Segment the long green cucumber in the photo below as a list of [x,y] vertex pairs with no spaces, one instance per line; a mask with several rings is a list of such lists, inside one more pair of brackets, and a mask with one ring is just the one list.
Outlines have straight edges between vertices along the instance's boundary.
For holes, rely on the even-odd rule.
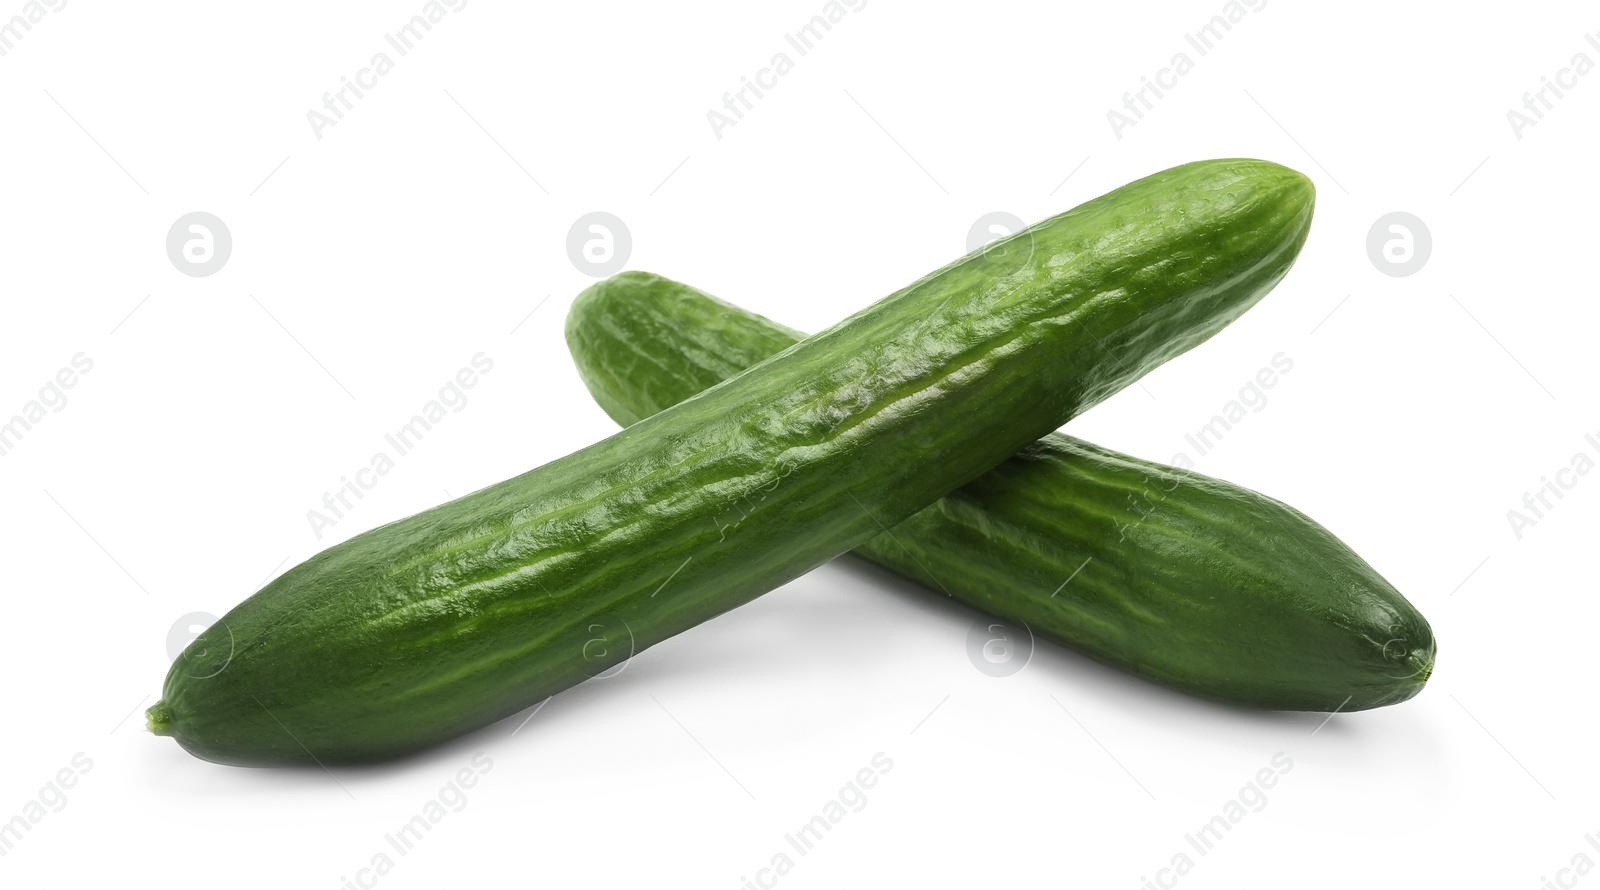
[[[1358,710],[1404,701],[1420,691],[1432,668],[1436,644],[1425,618],[1375,570],[1321,525],[1279,501],[1221,480],[1145,461],[1057,433],[1034,442],[1003,463],[853,552],[991,615],[1024,625],[1036,634],[1167,686],[1251,706],[1295,710]],[[802,340],[805,335],[671,279],[631,272],[600,285],[570,311],[567,337],[580,374],[611,418],[626,427]]]
[[148,724],[200,757],[233,765],[358,762],[403,755],[495,722],[603,671],[644,649],[793,579],[909,516],[1171,357],[1201,342],[1252,305],[1285,274],[1304,240],[1312,215],[1313,188],[1303,175],[1266,161],[1226,160],[1188,164],[1140,180],[1016,234],[1032,250],[966,257],[894,293],[858,314],[698,395],[565,458],[327,548],[269,583],[199,636],[173,665]]

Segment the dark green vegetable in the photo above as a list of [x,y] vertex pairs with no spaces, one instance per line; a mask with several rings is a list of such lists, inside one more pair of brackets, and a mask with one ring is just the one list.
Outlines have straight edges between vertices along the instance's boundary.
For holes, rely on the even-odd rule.
[[1307,233],[1314,198],[1310,182],[1292,170],[1261,161],[1225,160],[1190,164],[1147,177],[1016,234],[1032,250],[960,259],[828,330],[671,409],[541,468],[335,545],[276,578],[196,639],[174,664],[148,723],[199,757],[235,765],[363,761],[405,754],[500,720],[810,570],[912,514],[1168,359],[1206,339],[1253,304],[1285,274]]
[[[1426,619],[1375,570],[1319,524],[1287,505],[1231,483],[1133,458],[1060,434],[1052,434],[853,552],[985,612],[1029,627],[1034,633],[1159,683],[1219,699],[1274,709],[1357,710],[1404,701],[1419,692],[1433,667],[1435,644]],[[653,275],[632,272],[596,287],[568,316],[569,341],[575,361],[598,403],[626,427],[798,342],[804,335],[683,284]]]

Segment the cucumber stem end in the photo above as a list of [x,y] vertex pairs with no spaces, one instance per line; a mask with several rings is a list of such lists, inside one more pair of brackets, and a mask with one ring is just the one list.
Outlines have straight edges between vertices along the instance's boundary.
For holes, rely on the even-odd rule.
[[158,736],[172,736],[172,730],[170,709],[163,699],[146,710],[147,727],[150,732]]

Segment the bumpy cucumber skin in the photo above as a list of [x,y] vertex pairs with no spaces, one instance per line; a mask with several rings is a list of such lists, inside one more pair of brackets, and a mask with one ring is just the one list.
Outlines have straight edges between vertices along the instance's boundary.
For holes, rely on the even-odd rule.
[[[1432,669],[1436,643],[1423,616],[1366,562],[1318,523],[1283,503],[1231,483],[1138,459],[1054,432],[853,552],[930,588],[1090,656],[1172,688],[1255,707],[1321,711],[1366,709],[1405,701],[1420,691]],[[569,343],[581,374],[608,415],[626,427],[803,338],[803,334],[667,278],[637,275],[597,287],[568,317]]]
[[1172,356],[1201,342],[1253,304],[1284,275],[1306,237],[1314,191],[1302,174],[1261,161],[1227,160],[1186,165],[1145,178],[1010,237],[1030,251],[964,257],[801,344],[590,447],[514,478],[331,546],[268,584],[198,637],[173,665],[149,725],[203,759],[239,765],[364,762],[407,754],[505,718],[812,569],[911,515]]

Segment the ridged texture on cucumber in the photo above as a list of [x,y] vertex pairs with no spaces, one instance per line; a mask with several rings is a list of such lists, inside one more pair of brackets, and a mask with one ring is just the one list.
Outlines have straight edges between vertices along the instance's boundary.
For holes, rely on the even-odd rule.
[[[208,629],[175,661],[148,722],[202,758],[237,764],[361,762],[405,754],[507,717],[616,664],[643,649],[779,586],[906,518],[1171,357],[1201,342],[1253,304],[1284,275],[1303,241],[1312,215],[1312,186],[1301,174],[1266,161],[1226,160],[1186,165],[1145,178],[1010,237],[1030,250],[966,257],[891,295],[833,328],[592,446],[509,480],[336,544],[275,579]],[[622,276],[615,288],[641,284],[636,276]],[[596,293],[579,295],[579,311]]]
[[[1035,634],[1170,687],[1251,706],[1295,710],[1358,710],[1404,701],[1420,691],[1432,668],[1435,646],[1429,625],[1415,608],[1366,562],[1314,520],[1280,502],[1228,482],[1142,460],[1055,433],[853,551],[937,592],[1032,630]],[[670,279],[642,274],[598,286],[568,317],[569,344],[594,397],[617,422],[627,427],[802,339],[803,334]]]

